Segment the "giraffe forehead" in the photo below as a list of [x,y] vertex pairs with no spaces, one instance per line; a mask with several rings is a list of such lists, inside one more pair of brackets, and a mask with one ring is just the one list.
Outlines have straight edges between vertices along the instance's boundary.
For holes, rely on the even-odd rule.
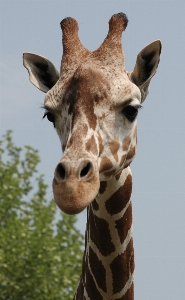
[[61,100],[60,106],[61,110],[64,110],[64,107],[68,109],[68,115],[72,116],[73,124],[77,122],[81,119],[85,120],[89,123],[89,127],[94,130],[96,126],[97,121],[97,117],[95,113],[94,107],[99,103],[101,103],[109,98],[110,90],[110,86],[108,81],[102,76],[101,71],[97,70],[92,67],[88,67],[80,66],[76,71],[73,77],[69,81]]
[[83,98],[90,102],[90,101],[94,100],[96,102],[100,102],[98,101],[102,100],[108,96],[110,90],[110,86],[111,86],[109,81],[105,74],[95,65],[94,64],[86,65],[85,63],[78,67],[77,69],[68,88],[69,91],[73,90],[76,94],[77,92],[77,97],[79,100]]
[[[88,81],[87,88],[90,88],[90,91],[95,91],[94,98],[96,99],[103,100],[108,104],[115,106],[120,104],[118,103],[123,103],[129,100],[134,100],[133,104],[139,104],[141,101],[141,93],[138,87],[129,79],[128,74],[125,70],[120,70],[118,73],[118,70],[110,70],[106,67],[102,68],[100,64],[92,64],[93,68],[89,68],[89,65],[83,69],[83,72],[79,74],[82,75],[82,80],[86,81],[88,77],[94,79]],[[99,102],[100,101],[94,101],[101,105],[103,101]],[[85,76],[85,80],[84,79]]]
[[107,104],[116,104],[120,102],[123,102],[128,100],[135,99],[140,101],[140,91],[138,87],[130,81],[126,72],[120,72],[120,74],[115,73],[110,71],[105,68],[101,68],[101,66],[94,63],[90,64],[84,63],[79,67],[78,67],[73,77],[69,86],[68,87],[68,91],[72,91],[81,98],[83,98],[90,102],[90,99],[95,105],[99,104],[101,105],[104,101]]
[[[79,120],[87,122],[91,129],[95,130],[97,123],[97,118],[108,115],[118,107],[128,101],[132,100],[133,104],[139,104],[140,100],[140,94],[139,90],[129,79],[125,71],[122,73],[119,79],[108,72],[103,72],[100,67],[92,63],[84,63],[78,67],[71,78],[64,82],[60,79],[51,90],[47,93],[45,103],[46,108],[50,109],[60,117],[67,120],[69,117],[72,121],[72,128],[75,122],[79,123]],[[62,120],[63,126],[65,126],[64,122]]]
[[109,101],[119,101],[123,96],[127,97],[131,97],[133,93],[139,93],[137,88],[129,79],[125,71],[118,75],[111,72],[105,68],[103,68],[96,62],[89,60],[84,62],[79,66],[71,77],[66,80],[59,79],[52,89],[47,92],[45,100],[45,104],[49,106],[55,107],[67,101],[72,97],[74,103],[81,100],[81,98],[91,98],[91,102],[93,100],[97,103],[106,99],[109,98]]

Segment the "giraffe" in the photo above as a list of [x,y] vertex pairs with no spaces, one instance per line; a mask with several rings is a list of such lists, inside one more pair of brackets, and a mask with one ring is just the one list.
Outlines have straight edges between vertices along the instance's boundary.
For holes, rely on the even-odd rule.
[[78,36],[78,25],[77,21],[69,17],[61,21],[63,52],[60,74],[49,60],[42,56],[28,52],[23,54],[23,62],[29,73],[30,81],[38,88],[46,93],[44,104],[45,111],[44,115],[55,127],[61,142],[63,155],[55,169],[53,183],[53,191],[55,200],[60,209],[68,214],[76,214],[87,208],[87,221],[85,237],[85,248],[82,266],[82,272],[74,299],[75,300],[134,300],[134,253],[132,231],[132,177],[130,165],[136,153],[137,139],[137,115],[141,106],[147,95],[150,81],[157,69],[160,57],[161,47],[161,42],[157,40],[148,45],[139,52],[133,72],[126,72],[124,64],[124,55],[121,42],[122,32],[126,29],[128,21],[127,16],[123,13],[119,13],[112,16],[109,22],[109,30],[105,39],[99,48],[92,52],[86,49],[81,43]]

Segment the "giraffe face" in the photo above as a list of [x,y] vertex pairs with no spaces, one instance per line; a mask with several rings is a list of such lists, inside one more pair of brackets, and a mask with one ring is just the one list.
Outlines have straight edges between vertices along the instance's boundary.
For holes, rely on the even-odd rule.
[[146,98],[150,81],[157,69],[161,50],[161,41],[155,41],[141,50],[137,56],[135,67],[132,72],[126,72],[124,68],[124,55],[121,42],[122,33],[127,26],[128,20],[125,14],[120,13],[112,16],[109,22],[109,30],[105,39],[99,48],[92,52],[83,47],[78,36],[78,23],[73,18],[67,18],[61,21],[63,52],[60,74],[49,60],[44,57],[31,53],[24,53],[24,65],[28,70],[31,82],[43,92],[47,92],[45,100],[45,115],[55,126],[62,144],[63,156],[55,170],[53,182],[54,197],[57,204],[65,213],[72,214],[80,212],[92,202],[99,192],[100,182],[108,180],[130,164],[135,154],[136,148],[136,117],[141,104]]
[[53,187],[55,199],[59,207],[64,211],[68,213],[77,213],[81,211],[91,203],[97,195],[99,190],[100,181],[108,180],[122,169],[128,166],[134,157],[136,148],[136,118],[138,110],[140,106],[141,96],[140,92],[137,86],[130,81],[125,71],[121,73],[118,79],[108,72],[98,69],[96,63],[90,64],[84,63],[79,67],[71,78],[65,83],[58,81],[54,87],[46,94],[45,103],[46,112],[48,119],[54,123],[62,145],[63,152],[63,156],[60,162],[56,168],[53,183]]

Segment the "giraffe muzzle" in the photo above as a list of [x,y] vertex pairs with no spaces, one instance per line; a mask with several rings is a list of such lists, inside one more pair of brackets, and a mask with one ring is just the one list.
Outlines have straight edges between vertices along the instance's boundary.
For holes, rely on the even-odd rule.
[[87,158],[86,159],[72,160],[62,159],[56,167],[53,182],[53,187],[54,197],[57,204],[61,210],[68,214],[76,214],[80,212],[88,206],[94,199],[97,195],[99,190],[99,174],[98,169],[95,162]]

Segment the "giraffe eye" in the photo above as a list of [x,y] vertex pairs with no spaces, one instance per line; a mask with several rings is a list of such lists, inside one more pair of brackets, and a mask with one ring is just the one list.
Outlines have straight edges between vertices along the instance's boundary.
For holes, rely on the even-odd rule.
[[50,112],[46,112],[43,117],[43,118],[47,117],[48,120],[53,123],[53,124],[55,128],[55,119],[54,115]]
[[127,119],[131,122],[133,122],[136,117],[138,113],[138,108],[137,108],[133,106],[129,105],[127,106],[122,110],[122,114],[124,114]]

